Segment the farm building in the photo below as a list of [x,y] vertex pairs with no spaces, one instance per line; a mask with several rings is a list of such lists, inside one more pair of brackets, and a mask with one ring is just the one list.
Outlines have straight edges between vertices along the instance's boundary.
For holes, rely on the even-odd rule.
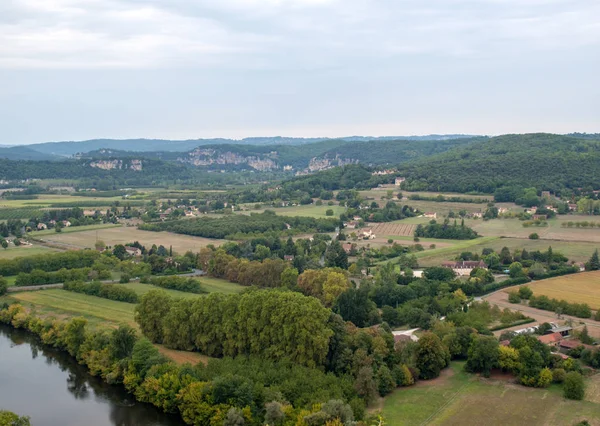
[[550,346],[557,346],[559,343],[563,338],[563,337],[560,333],[554,332],[553,333],[541,336],[538,336],[538,340],[543,343]]
[[361,237],[365,239],[372,239],[376,238],[376,237],[371,228],[365,228],[361,230]]
[[436,219],[437,217],[437,213],[433,212],[428,212],[424,213],[423,217],[428,218]]
[[455,261],[443,262],[441,266],[451,268],[457,275],[462,276],[469,276],[472,270],[476,268],[487,269],[487,265],[484,261],[480,260],[481,261]]
[[139,256],[143,255],[141,249],[137,248],[138,247],[125,246],[125,249],[128,255],[136,257]]

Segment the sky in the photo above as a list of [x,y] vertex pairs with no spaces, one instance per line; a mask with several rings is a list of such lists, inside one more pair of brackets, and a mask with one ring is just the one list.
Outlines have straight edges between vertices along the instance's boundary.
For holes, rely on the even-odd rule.
[[77,0],[0,0],[0,144],[20,144],[50,141],[140,137],[174,139],[264,136],[330,137],[356,135],[419,135],[437,133],[495,134],[537,132],[600,132],[600,0]]

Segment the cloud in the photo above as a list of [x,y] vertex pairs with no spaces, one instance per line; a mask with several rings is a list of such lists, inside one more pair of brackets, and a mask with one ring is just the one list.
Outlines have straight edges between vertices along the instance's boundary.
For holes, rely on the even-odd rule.
[[561,49],[600,45],[600,3],[593,0],[478,0],[245,0],[3,0],[0,5],[0,69],[48,68],[119,69],[188,67],[268,69],[345,67],[359,61],[428,55],[472,58],[541,50]]

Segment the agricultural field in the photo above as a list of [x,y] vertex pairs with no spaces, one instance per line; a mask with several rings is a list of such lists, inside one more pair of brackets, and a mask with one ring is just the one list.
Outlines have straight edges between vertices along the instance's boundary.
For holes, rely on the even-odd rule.
[[[61,228],[61,233],[67,233],[80,232],[94,230],[106,229],[113,228],[122,227],[122,225],[116,224],[94,224],[96,225],[74,226]],[[47,230],[36,231],[32,231],[29,235],[33,237],[41,236],[54,235],[58,233],[53,229],[45,229]]]
[[589,378],[585,401],[572,401],[563,399],[561,388],[555,385],[547,389],[527,388],[510,382],[511,378],[501,374],[491,379],[485,379],[463,372],[463,363],[456,362],[443,372],[441,377],[427,382],[421,382],[412,387],[399,389],[384,399],[382,412],[387,424],[398,426],[407,425],[499,425],[526,424],[533,426],[571,426],[582,420],[586,419],[596,426],[600,417],[600,400],[597,393],[600,386],[600,376]]
[[0,259],[12,259],[17,257],[26,256],[31,256],[40,254],[44,254],[56,251],[55,249],[44,247],[46,246],[34,245],[23,245],[19,246],[9,245],[7,249],[0,249]]
[[112,197],[96,197],[78,196],[64,195],[40,194],[37,199],[19,200],[0,200],[0,209],[5,208],[34,207],[48,207],[53,204],[80,203],[90,202],[92,204],[103,202],[106,206],[110,206],[115,201],[123,201],[122,196]]
[[[250,210],[238,212],[235,213],[242,214],[261,213],[267,210],[273,211],[280,216],[288,216],[293,217],[300,216],[318,218],[325,218],[329,217],[334,218],[338,217],[346,211],[345,207],[337,205],[329,206],[324,203],[323,205],[319,206],[313,204],[311,205],[284,207],[275,208],[271,207],[262,207],[256,210],[253,208],[254,204],[251,204],[244,206]],[[333,210],[333,216],[327,216],[326,211],[330,209]]]
[[383,223],[379,223],[372,226],[373,233],[377,236],[382,237],[407,236],[413,237],[416,225],[406,223],[403,221],[397,221],[395,222]]
[[593,271],[551,278],[533,282],[527,285],[533,290],[534,295],[544,295],[552,298],[565,300],[572,303],[586,303],[593,309],[600,309],[600,271]]
[[52,233],[45,236],[44,240],[54,244],[63,245],[67,247],[89,248],[93,248],[96,240],[104,241],[107,246],[113,246],[117,244],[125,244],[138,241],[143,245],[149,248],[154,244],[159,245],[163,245],[167,248],[172,245],[174,251],[182,254],[188,251],[198,252],[201,248],[211,244],[217,246],[221,244],[224,240],[212,239],[183,235],[166,232],[155,232],[139,230],[135,227],[125,227],[97,229],[78,232],[64,233]]
[[[243,286],[221,279],[206,277],[194,278],[199,281],[203,289],[210,293],[216,292],[226,294],[233,294],[238,293],[245,289]],[[149,284],[135,282],[122,285],[126,287],[133,289],[138,295],[142,296],[151,290],[155,290],[160,288]],[[197,294],[168,289],[164,289],[171,297],[186,298],[193,298],[202,297],[204,294]]]
[[37,312],[45,316],[53,316],[59,318],[64,318],[72,316],[84,316],[91,324],[96,325],[102,323],[114,326],[120,323],[126,323],[132,326],[136,326],[133,316],[135,305],[133,304],[105,299],[78,293],[71,292],[59,289],[50,289],[52,290],[35,291],[12,293],[10,297],[28,306],[35,308]]
[[541,239],[570,241],[591,242],[600,243],[600,228],[592,228],[588,229],[578,228],[568,228],[563,226],[563,223],[583,221],[593,221],[593,217],[578,215],[562,215],[547,221],[548,226],[538,226],[523,227],[523,221],[516,219],[498,219],[486,221],[480,220],[466,220],[465,224],[471,227],[481,234],[487,236],[499,236],[515,238],[527,238],[532,233],[537,233]]

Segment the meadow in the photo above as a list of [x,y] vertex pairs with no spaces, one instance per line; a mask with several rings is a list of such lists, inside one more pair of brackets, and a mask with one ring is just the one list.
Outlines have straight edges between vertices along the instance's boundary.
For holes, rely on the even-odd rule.
[[535,296],[543,295],[561,300],[562,299],[572,303],[586,303],[593,309],[600,309],[600,271],[593,271],[557,277],[533,282],[527,285],[533,290]]
[[74,231],[69,233],[52,233],[45,235],[44,240],[53,243],[82,248],[94,248],[94,244],[97,239],[102,241],[108,246],[112,247],[117,244],[125,244],[138,241],[149,249],[153,244],[166,246],[167,247],[172,246],[174,251],[182,254],[188,251],[198,252],[201,248],[211,244],[217,246],[221,244],[224,240],[212,239],[183,235],[165,232],[153,232],[140,230],[135,227],[122,226],[117,228],[116,227],[86,230],[77,231],[74,227]]
[[25,245],[19,246],[9,245],[7,249],[0,249],[0,259],[12,259],[18,257],[30,256],[49,253],[55,251],[54,249],[43,246],[37,245]]
[[[81,232],[95,230],[114,228],[122,227],[122,225],[108,223],[110,224],[99,224],[79,226],[73,226],[61,228],[61,234],[65,234],[77,232]],[[55,229],[45,229],[47,230],[35,231],[28,234],[33,237],[42,236],[53,235],[58,234]]]
[[409,425],[502,425],[525,424],[532,426],[571,426],[586,418],[593,425],[597,425],[600,418],[600,400],[597,395],[600,384],[600,377],[595,376],[587,380],[586,401],[572,401],[563,399],[561,388],[555,385],[547,389],[528,388],[511,383],[511,378],[501,374],[495,379],[484,379],[464,372],[462,362],[454,362],[450,368],[442,372],[442,377],[426,382],[420,382],[412,387],[398,389],[383,400],[382,412],[387,424],[396,426]]

